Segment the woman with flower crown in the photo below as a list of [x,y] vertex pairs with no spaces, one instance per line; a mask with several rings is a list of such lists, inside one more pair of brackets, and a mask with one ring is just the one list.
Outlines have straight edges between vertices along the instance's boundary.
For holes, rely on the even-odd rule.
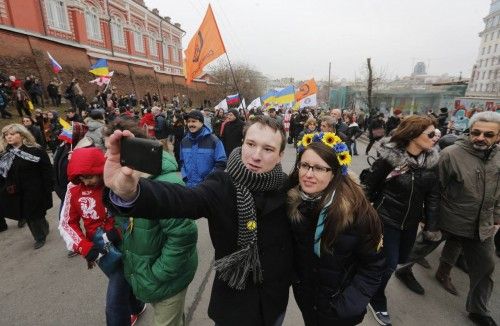
[[385,261],[381,252],[382,240],[382,225],[374,209],[364,194],[363,190],[347,169],[351,161],[347,146],[333,132],[306,134],[298,144],[298,155],[296,165],[290,179],[292,188],[288,193],[288,203],[293,235],[296,280],[293,284],[294,295],[303,317],[306,326],[336,325],[354,325],[363,321],[367,305],[379,286],[385,267]]

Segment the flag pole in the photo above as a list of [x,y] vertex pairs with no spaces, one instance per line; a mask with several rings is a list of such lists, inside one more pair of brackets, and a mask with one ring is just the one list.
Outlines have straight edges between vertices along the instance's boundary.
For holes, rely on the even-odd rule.
[[235,78],[234,71],[233,71],[231,63],[228,55],[226,50],[226,52],[225,53],[227,58],[230,69],[235,86],[238,93],[238,98],[240,103],[242,103],[243,109],[246,110],[246,106],[242,101],[241,94],[240,96],[240,91]]
[[71,153],[73,150],[73,121],[71,121],[71,133],[72,131],[71,136],[70,151]]

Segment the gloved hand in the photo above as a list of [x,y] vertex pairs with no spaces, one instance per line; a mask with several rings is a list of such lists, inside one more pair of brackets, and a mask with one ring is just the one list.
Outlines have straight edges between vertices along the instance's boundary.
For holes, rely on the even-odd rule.
[[436,230],[438,231],[423,231],[423,235],[424,239],[429,241],[436,242],[441,240],[442,238],[442,234],[440,230]]
[[89,265],[95,262],[97,259],[100,253],[105,254],[101,252],[100,251],[96,245],[93,245],[93,246],[89,251],[85,257]]
[[121,232],[115,228],[105,232],[107,239],[116,246],[117,245],[121,243],[122,237]]

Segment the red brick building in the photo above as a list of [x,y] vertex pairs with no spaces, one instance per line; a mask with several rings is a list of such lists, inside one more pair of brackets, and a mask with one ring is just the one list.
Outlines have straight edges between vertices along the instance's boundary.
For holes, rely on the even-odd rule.
[[[182,37],[186,34],[178,23],[172,23],[170,17],[161,17],[157,9],[148,10],[143,0],[0,0],[0,57],[4,58],[0,63],[6,67],[13,66],[14,71],[19,68],[23,68],[22,76],[28,72],[40,75],[45,84],[50,77],[50,70],[42,59],[48,50],[63,67],[63,74],[75,76],[84,72],[98,58],[108,58],[110,70],[115,70],[114,83],[123,84],[124,91],[132,90],[141,95],[141,91],[157,92],[161,95],[171,96],[175,93],[192,93],[193,97],[201,96],[200,92],[206,93],[207,83],[202,81],[193,84],[192,88],[186,89],[182,68]],[[86,85],[86,93],[92,92],[93,86]],[[34,60],[28,60],[31,55]]]

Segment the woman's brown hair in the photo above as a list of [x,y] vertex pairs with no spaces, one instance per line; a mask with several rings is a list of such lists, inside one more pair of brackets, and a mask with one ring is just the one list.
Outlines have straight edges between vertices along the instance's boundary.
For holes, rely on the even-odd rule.
[[[328,146],[319,142],[313,142],[302,152],[298,155],[295,167],[291,175],[290,179],[292,187],[299,184],[299,178],[298,165],[304,152],[309,150],[313,151],[332,168],[333,178],[323,192],[320,209],[326,205],[335,191],[334,197],[332,203],[328,209],[321,245],[323,251],[330,253],[339,234],[351,226],[357,227],[364,234],[363,245],[373,248],[377,248],[382,238],[382,226],[377,213],[367,198],[359,183],[356,182],[351,174],[343,175],[341,169],[336,153]],[[293,216],[291,221],[295,222]]]
[[434,119],[427,116],[418,116],[414,115],[405,118],[398,126],[390,140],[391,142],[395,143],[400,147],[407,147],[411,140],[412,140],[420,136],[428,127],[432,125],[436,127],[436,122]]

